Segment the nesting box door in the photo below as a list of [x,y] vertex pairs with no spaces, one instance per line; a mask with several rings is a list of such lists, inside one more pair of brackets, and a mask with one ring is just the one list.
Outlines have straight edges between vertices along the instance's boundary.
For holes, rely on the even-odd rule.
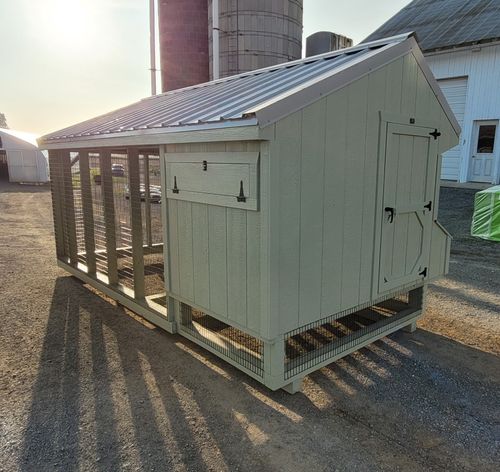
[[432,211],[436,178],[437,150],[437,138],[439,133],[433,128],[392,123],[388,123],[386,128],[385,143],[385,160],[381,163],[383,167],[383,206],[380,212],[382,218],[381,231],[379,289],[380,293],[425,279],[428,269],[432,223]]

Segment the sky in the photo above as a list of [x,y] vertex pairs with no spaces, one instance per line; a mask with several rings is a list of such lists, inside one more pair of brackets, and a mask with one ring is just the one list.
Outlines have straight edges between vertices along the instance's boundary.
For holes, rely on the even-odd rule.
[[[149,56],[149,0],[0,0],[0,111],[5,114],[10,128],[42,135],[126,105],[150,94]],[[328,30],[353,38],[355,44],[359,42],[409,2],[409,0],[387,0],[380,2],[369,0],[304,0],[304,38],[317,31]]]

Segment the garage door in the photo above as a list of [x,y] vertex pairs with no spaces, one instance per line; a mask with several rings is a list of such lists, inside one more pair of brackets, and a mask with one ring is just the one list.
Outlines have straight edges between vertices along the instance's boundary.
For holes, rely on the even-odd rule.
[[[464,118],[466,102],[467,88],[467,78],[457,78],[455,79],[446,79],[438,80],[439,85],[451,108],[459,124],[462,128]],[[458,180],[460,171],[460,154],[461,146],[459,145],[443,154],[443,160],[441,178],[448,180]]]

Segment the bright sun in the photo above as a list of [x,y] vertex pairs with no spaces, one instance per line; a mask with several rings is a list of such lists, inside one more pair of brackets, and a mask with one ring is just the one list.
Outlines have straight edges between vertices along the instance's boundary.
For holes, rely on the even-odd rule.
[[89,11],[92,7],[92,1],[86,0],[43,0],[36,3],[40,14],[35,20],[42,26],[45,36],[52,43],[56,43],[57,47],[64,48],[82,48],[91,41],[94,28],[90,16]]

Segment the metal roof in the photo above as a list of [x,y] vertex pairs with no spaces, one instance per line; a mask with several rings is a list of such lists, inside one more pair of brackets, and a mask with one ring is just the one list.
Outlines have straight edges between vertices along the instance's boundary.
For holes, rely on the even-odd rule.
[[[40,146],[44,149],[56,144],[93,141],[98,139],[131,137],[183,131],[252,125],[266,126],[320,98],[324,94],[339,88],[402,55],[416,49],[421,54],[411,34],[404,34],[345,49],[286,63],[169,92],[147,98],[128,106],[47,135],[39,139]],[[440,93],[436,84],[436,94]]]
[[462,46],[500,39],[500,0],[414,0],[364,40],[367,42],[408,31],[416,32],[420,47],[425,51]]

